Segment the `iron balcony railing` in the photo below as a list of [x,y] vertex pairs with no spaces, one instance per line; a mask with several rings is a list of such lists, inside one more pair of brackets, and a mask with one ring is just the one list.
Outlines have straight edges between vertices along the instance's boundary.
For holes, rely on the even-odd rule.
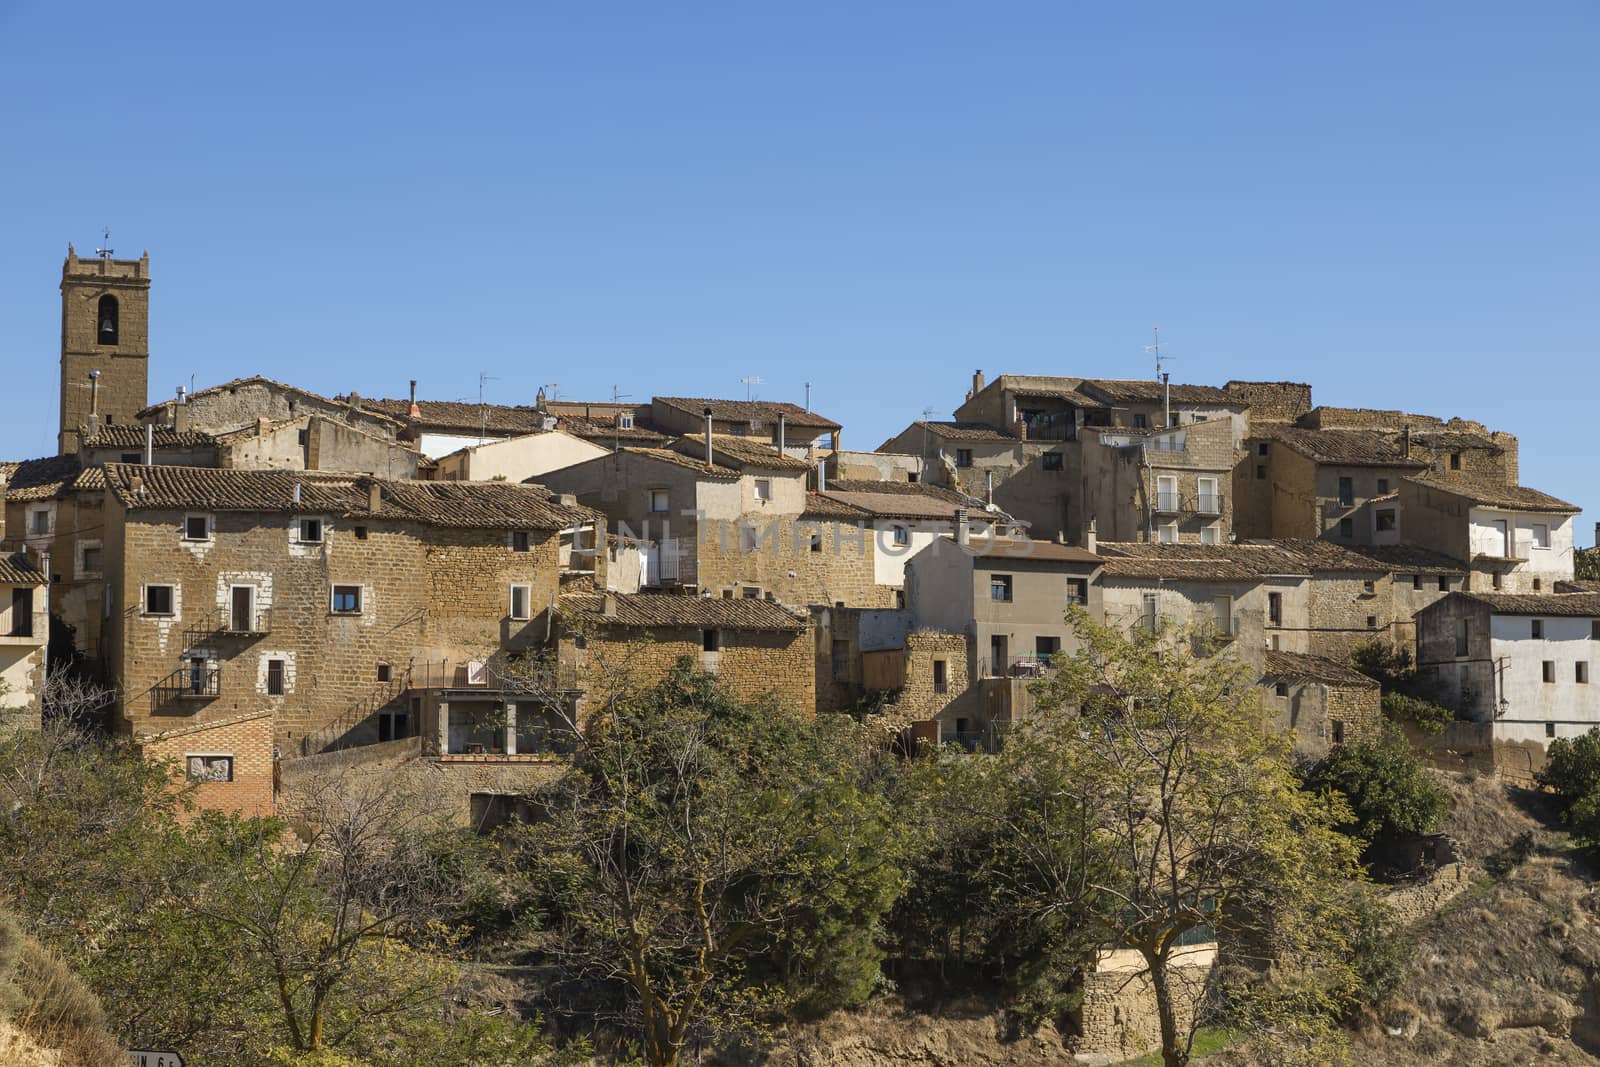
[[224,634],[240,636],[249,635],[265,635],[271,633],[271,609],[257,608],[248,614],[229,612],[224,612],[219,631]]
[[1156,510],[1161,513],[1168,514],[1178,513],[1181,509],[1180,496],[1177,492],[1158,491],[1156,495]]
[[180,702],[210,700],[221,695],[221,667],[184,667],[174,672],[155,685],[152,690],[157,707]]
[[1224,495],[1218,491],[1214,493],[1198,493],[1195,499],[1195,513],[1202,515],[1215,516],[1223,514]]

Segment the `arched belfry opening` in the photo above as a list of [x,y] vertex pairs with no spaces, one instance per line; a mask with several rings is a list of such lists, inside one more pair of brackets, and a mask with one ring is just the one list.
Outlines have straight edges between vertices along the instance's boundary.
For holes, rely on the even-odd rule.
[[96,318],[96,343],[102,345],[117,345],[119,341],[119,310],[117,298],[110,294],[100,296]]

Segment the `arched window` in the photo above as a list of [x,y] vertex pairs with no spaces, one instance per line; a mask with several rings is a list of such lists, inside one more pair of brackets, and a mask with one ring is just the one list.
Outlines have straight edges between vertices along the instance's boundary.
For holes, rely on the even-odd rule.
[[119,314],[118,303],[114,295],[106,294],[100,298],[98,305],[96,343],[103,345],[118,345],[119,327]]

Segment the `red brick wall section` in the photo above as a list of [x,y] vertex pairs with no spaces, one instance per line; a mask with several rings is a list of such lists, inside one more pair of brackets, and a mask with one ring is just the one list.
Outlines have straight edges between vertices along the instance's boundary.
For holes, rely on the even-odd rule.
[[147,759],[172,762],[176,782],[186,775],[187,756],[196,755],[227,755],[233,759],[233,778],[226,782],[202,782],[195,787],[194,798],[200,808],[236,812],[246,815],[271,815],[274,811],[273,762],[273,716],[265,711],[212,724],[207,723],[142,739],[139,746]]

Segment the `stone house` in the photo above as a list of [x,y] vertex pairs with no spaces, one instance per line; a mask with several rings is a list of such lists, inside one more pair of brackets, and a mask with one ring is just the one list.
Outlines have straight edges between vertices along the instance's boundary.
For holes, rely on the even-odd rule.
[[1406,479],[1399,488],[1400,507],[1406,519],[1405,540],[1469,563],[1468,589],[1525,593],[1551,592],[1559,582],[1574,578],[1572,519],[1581,509],[1532,488],[1454,478],[1446,480],[1431,476]]
[[1363,557],[1387,576],[1389,595],[1389,635],[1395,647],[1410,649],[1415,647],[1415,616],[1421,610],[1452,592],[1466,589],[1468,568],[1464,562],[1441,553],[1415,545],[1396,545],[1340,546],[1341,551]]
[[[226,748],[233,738],[267,739],[285,755],[417,734],[425,703],[493,703],[482,668],[496,654],[534,654],[547,643],[550,609],[565,583],[596,581],[600,557],[592,550],[600,516],[534,486],[416,482],[296,472],[114,465],[106,470],[104,562],[108,660],[119,691],[117,709],[123,728],[140,737],[183,738],[185,769],[201,781],[202,804],[235,791],[209,789],[252,767],[270,766],[270,758]],[[270,714],[270,735],[253,724],[262,712]]]
[[1082,476],[1081,498],[1086,515],[1096,523],[1098,535],[1113,540],[1214,545],[1228,542],[1232,533],[1232,504],[1227,490],[1234,464],[1231,422],[1204,420],[1156,430],[1097,430],[1084,433],[1080,440]]
[[1052,542],[988,536],[971,536],[963,525],[954,537],[937,538],[909,561],[906,568],[907,603],[913,633],[956,634],[964,639],[968,688],[939,712],[942,738],[980,747],[993,747],[1006,724],[1025,718],[1032,705],[1027,682],[1048,672],[1053,654],[1076,651],[1077,641],[1065,619],[1069,607],[1080,606],[1097,622],[1102,618],[1099,576],[1103,560],[1088,549]]
[[1101,543],[1097,547],[1104,564],[1101,580],[1106,625],[1149,631],[1165,628],[1194,632],[1202,649],[1219,648],[1230,652],[1259,672],[1265,650],[1310,653],[1312,635],[1310,615],[1312,576],[1309,561],[1297,554],[1272,545],[1230,544],[1211,546],[1139,542]]
[[1379,683],[1340,662],[1322,656],[1269,651],[1265,653],[1260,683],[1263,703],[1279,729],[1293,736],[1295,753],[1307,758],[1320,760],[1333,745],[1369,740],[1379,735],[1383,721]]
[[586,705],[659,684],[683,658],[718,678],[733,695],[745,701],[771,697],[809,715],[816,709],[814,643],[810,618],[769,601],[692,596],[679,593],[600,594],[570,594],[557,602],[560,668],[576,677]]
[[819,449],[838,450],[841,446],[842,425],[794,403],[754,400],[746,401],[658,396],[653,398],[650,407],[651,425],[662,434],[683,436],[711,434],[754,439],[767,442],[789,456],[804,457]]
[[1393,543],[1398,540],[1398,514],[1394,507],[1373,503],[1397,490],[1403,478],[1426,471],[1427,465],[1421,458],[1410,458],[1395,436],[1365,429],[1310,430],[1298,427],[1276,426],[1246,441],[1246,453],[1232,473],[1236,526],[1241,537],[1326,538],[1348,544]]
[[1395,626],[1399,613],[1409,604],[1411,575],[1398,578],[1390,566],[1368,555],[1327,541],[1292,539],[1262,539],[1245,543],[1279,549],[1302,560],[1311,575],[1307,608],[1305,647],[1311,654],[1342,662],[1359,646],[1373,641],[1397,643]]
[[807,491],[808,464],[750,438],[714,437],[708,462],[704,439],[683,438],[668,448],[626,448],[546,474],[542,482],[605,514],[617,536],[645,544],[645,588],[682,589],[715,597],[774,599],[789,605],[836,604],[882,608],[894,604],[894,589],[877,583],[872,531],[863,511]]
[[549,472],[605,455],[610,449],[558,430],[539,431],[463,447],[438,459],[435,480],[448,481],[481,481],[504,480],[520,482],[537,480]]
[[149,443],[152,463],[170,466],[219,466],[217,440],[207,432],[190,430],[180,431],[165,427],[116,424],[102,427],[93,434],[83,437],[76,455],[84,468],[112,462],[142,463]]
[[1419,612],[1417,619],[1417,669],[1434,684],[1434,699],[1456,711],[1459,718],[1491,725],[1494,748],[1520,748],[1532,756],[1527,771],[1537,770],[1549,739],[1576,737],[1600,725],[1600,693],[1590,681],[1600,643],[1600,593],[1533,594],[1455,592]]
[[39,727],[46,665],[45,658],[49,629],[48,601],[49,591],[44,573],[28,553],[16,552],[0,556],[0,728]]
[[400,421],[366,406],[357,395],[336,400],[258,375],[237,379],[191,393],[180,392],[177,398],[145,407],[138,412],[138,422],[181,431],[200,431],[217,435],[258,424],[261,419],[278,424],[312,414],[349,425],[389,441],[396,439],[401,429]]

